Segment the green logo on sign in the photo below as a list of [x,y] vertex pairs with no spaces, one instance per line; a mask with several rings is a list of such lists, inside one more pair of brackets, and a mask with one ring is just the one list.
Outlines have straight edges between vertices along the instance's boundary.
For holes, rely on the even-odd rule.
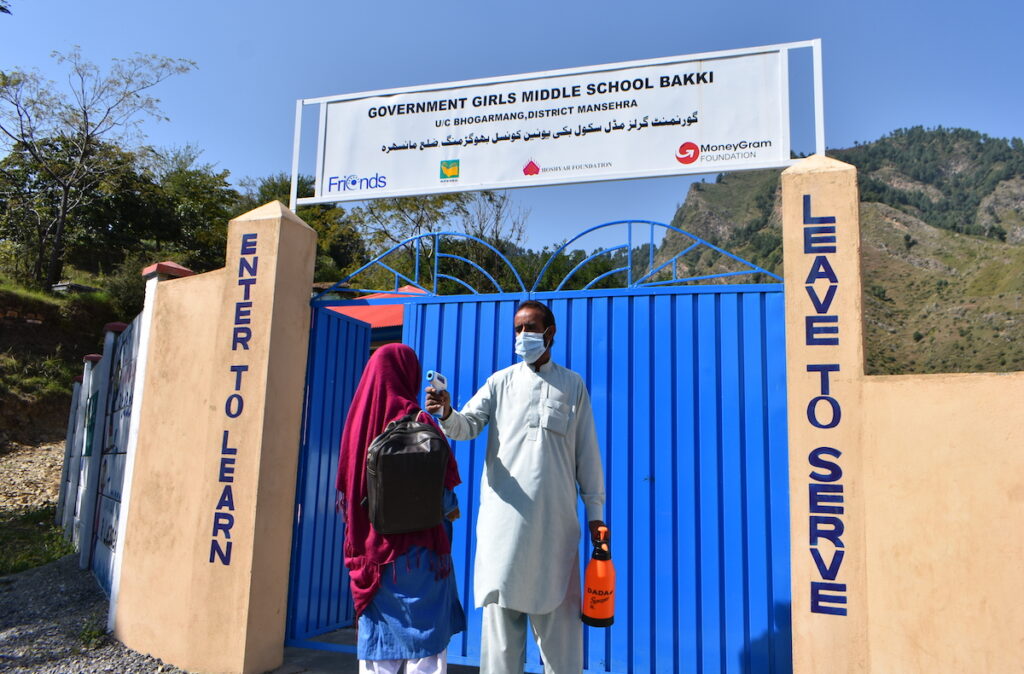
[[460,171],[459,160],[448,160],[440,162],[440,174],[439,176],[441,180],[449,180],[458,178]]

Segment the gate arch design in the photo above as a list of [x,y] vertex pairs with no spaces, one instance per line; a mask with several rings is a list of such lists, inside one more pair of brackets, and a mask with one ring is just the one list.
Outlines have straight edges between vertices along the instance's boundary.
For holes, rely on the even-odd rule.
[[[553,289],[559,292],[573,276],[587,265],[603,258],[610,258],[621,252],[626,257],[625,264],[606,271],[600,276],[591,280],[584,289],[588,290],[599,281],[616,274],[626,274],[624,288],[635,288],[671,285],[746,275],[761,275],[779,282],[781,277],[693,234],[668,224],[645,220],[620,220],[597,225],[580,232],[557,248],[547,259],[531,285],[529,292],[543,291],[542,285],[548,271],[560,256],[564,256],[573,244],[598,231],[609,228],[624,229],[625,241],[621,244],[601,248],[585,258],[570,270]],[[462,279],[441,272],[441,260],[454,260],[467,265],[481,273],[494,287],[494,293],[528,292],[519,272],[507,255],[487,241],[471,235],[455,232],[432,232],[411,237],[395,245],[316,296],[315,301],[337,292],[382,292],[383,288],[349,288],[347,283],[375,267],[393,275],[392,293],[414,295],[398,290],[403,283],[417,287],[423,294],[440,295],[438,283],[442,279],[460,284],[473,294],[480,294],[478,290]],[[517,287],[505,289],[493,275],[463,255],[445,252],[445,245],[460,240],[471,241],[494,254],[500,261],[502,266],[513,274]],[[687,256],[702,249],[712,251],[738,264],[742,269],[702,275],[679,276],[679,264]],[[691,243],[664,260],[656,261],[655,232],[659,229],[677,234]],[[637,241],[637,247],[645,247],[648,259],[647,270],[634,280],[634,231],[635,227],[647,227],[647,241]],[[411,253],[415,261],[410,275],[385,262],[404,251]],[[432,283],[422,283],[423,271],[432,268]],[[433,261],[428,265],[421,264],[425,255]],[[670,270],[672,275],[667,279],[658,276]]]
[[[447,374],[454,404],[461,407],[489,374],[514,362],[511,319],[518,302],[531,297],[551,305],[560,326],[552,357],[583,376],[590,390],[606,472],[607,520],[615,533],[618,578],[616,623],[609,629],[585,628],[586,672],[790,672],[788,472],[786,435],[783,287],[778,282],[729,285],[705,281],[746,275],[778,281],[779,277],[679,229],[648,221],[620,221],[587,229],[554,252],[527,286],[508,257],[482,240],[450,233],[426,234],[399,244],[314,299],[288,620],[288,644],[346,650],[317,637],[352,622],[340,554],[343,525],[334,511],[333,480],[344,413],[369,351],[370,327],[338,312],[348,306],[404,303],[403,340],[419,354],[423,367]],[[451,663],[478,664],[480,611],[471,608],[475,518],[486,437],[472,441],[452,443],[465,481],[457,490],[464,516],[456,522],[452,554],[469,626],[448,646]],[[501,265],[487,268],[497,292],[483,294],[471,283],[454,284],[444,265],[473,269],[460,255],[460,239],[502,256]],[[623,228],[626,242],[564,264],[556,258],[587,233],[612,226]],[[390,299],[339,300],[335,295],[354,290],[340,285],[368,272],[391,277]],[[620,281],[620,287],[566,289],[587,264],[604,263],[604,279]],[[651,232],[656,226],[689,238],[689,244],[670,257],[656,255]],[[709,250],[740,269],[706,274],[695,272],[688,254]],[[539,654],[529,641],[527,671],[539,671]],[[636,226],[648,227],[648,246],[633,245]],[[469,294],[443,295],[445,284],[467,289]],[[409,251],[425,252],[426,263],[410,258]],[[403,283],[419,289],[415,294],[398,290]],[[398,265],[387,257],[405,254]],[[581,541],[581,560],[590,546]]]

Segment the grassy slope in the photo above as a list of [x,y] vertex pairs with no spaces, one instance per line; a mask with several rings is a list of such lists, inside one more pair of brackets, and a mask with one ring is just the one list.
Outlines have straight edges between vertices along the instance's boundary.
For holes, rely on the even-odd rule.
[[[934,227],[911,215],[879,203],[861,203],[861,216],[867,371],[874,374],[1000,371],[1024,370],[1024,245],[965,235]],[[718,184],[694,185],[673,224],[781,275],[778,171],[758,171],[725,176]],[[738,267],[724,258],[704,254],[692,270],[699,273],[729,271]],[[659,257],[680,249],[681,237],[667,237]]]
[[98,351],[102,347],[103,325],[117,319],[106,298],[102,294],[55,297],[22,289],[4,279],[0,279],[0,452],[8,440],[30,443],[64,437],[73,377],[82,373],[82,355]]
[[54,525],[55,505],[38,508],[11,510],[0,510],[0,577],[29,569],[55,560],[74,551],[73,546],[64,539],[62,529]]
[[930,226],[918,219],[882,204],[862,204],[861,214],[865,315],[865,342],[869,371],[876,373],[1006,371],[1024,370],[1024,246],[1006,244],[990,239],[959,234]]

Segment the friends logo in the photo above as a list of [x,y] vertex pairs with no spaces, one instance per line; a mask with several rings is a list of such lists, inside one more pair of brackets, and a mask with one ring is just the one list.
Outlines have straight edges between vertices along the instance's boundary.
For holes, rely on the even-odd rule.
[[367,177],[361,177],[356,174],[351,174],[344,176],[332,176],[327,179],[327,192],[351,191],[381,189],[387,186],[387,177],[378,173],[373,176]]

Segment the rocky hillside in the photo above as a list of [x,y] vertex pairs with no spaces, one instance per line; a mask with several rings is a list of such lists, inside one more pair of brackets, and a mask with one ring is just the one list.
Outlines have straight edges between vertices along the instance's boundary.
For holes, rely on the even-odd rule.
[[[873,143],[828,153],[858,167],[866,323],[867,372],[878,374],[1024,370],[1024,146],[1019,139],[1004,141],[970,131],[913,129],[897,132]],[[781,275],[779,170],[722,175],[715,184],[695,184],[671,223]],[[703,273],[736,269],[729,259],[708,252],[687,259],[692,272]],[[682,248],[682,237],[668,236],[662,244],[658,257],[665,259]]]

